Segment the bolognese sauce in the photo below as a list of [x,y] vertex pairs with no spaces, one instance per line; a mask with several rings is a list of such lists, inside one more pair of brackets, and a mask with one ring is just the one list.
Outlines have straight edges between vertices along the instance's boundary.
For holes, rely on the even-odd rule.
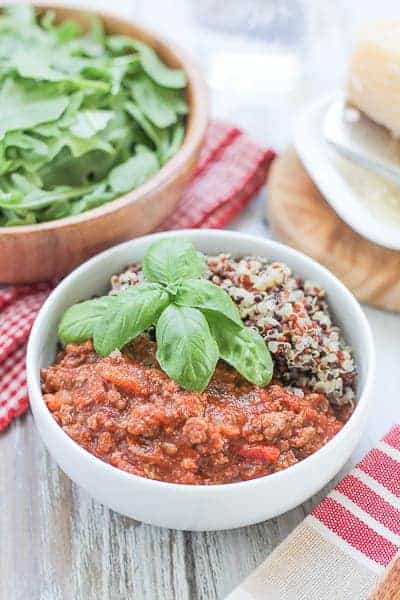
[[42,384],[45,401],[54,418],[66,433],[83,448],[103,461],[132,474],[163,481],[186,484],[224,484],[252,479],[280,471],[310,456],[330,440],[342,427],[351,414],[351,405],[333,407],[324,394],[305,389],[299,396],[276,379],[265,388],[259,388],[244,379],[232,368],[220,360],[208,387],[202,392],[187,392],[173,381],[161,370],[156,360],[156,343],[145,333],[135,340],[123,353],[117,352],[104,358],[95,353],[91,342],[67,345],[57,358],[55,364],[42,371]]

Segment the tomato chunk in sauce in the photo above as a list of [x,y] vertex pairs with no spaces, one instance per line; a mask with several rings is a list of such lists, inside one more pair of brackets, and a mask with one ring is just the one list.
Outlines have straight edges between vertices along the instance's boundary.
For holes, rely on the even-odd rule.
[[187,392],[174,383],[159,367],[155,357],[155,344],[144,334],[123,354],[117,353],[104,359],[94,352],[91,342],[68,346],[58,357],[55,364],[42,371],[42,386],[45,400],[56,421],[71,438],[86,450],[109,464],[139,476],[170,482],[189,484],[218,484],[235,482],[263,476],[290,467],[318,450],[338,432],[350,415],[350,409],[335,411],[323,394],[307,393],[299,397],[275,381],[266,388],[259,388],[247,382],[233,369],[221,360],[207,389],[201,393]]

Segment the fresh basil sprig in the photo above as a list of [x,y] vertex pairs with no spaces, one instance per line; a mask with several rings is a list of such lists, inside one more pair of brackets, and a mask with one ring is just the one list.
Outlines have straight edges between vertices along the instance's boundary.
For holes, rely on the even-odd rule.
[[257,385],[262,386],[271,380],[273,371],[273,365],[271,356],[262,337],[258,333],[251,329],[246,327],[241,327],[224,316],[213,311],[204,311],[206,319],[213,337],[217,343],[220,357],[233,367],[246,379]]
[[211,334],[206,319],[200,311],[191,307],[178,306],[172,303],[161,315],[156,325],[157,351],[157,359],[161,367],[173,380],[178,382],[184,387],[191,390],[203,390],[207,385],[214,371],[219,357],[218,346]]
[[63,315],[58,331],[62,343],[79,343],[92,338],[96,352],[103,356],[109,355],[113,350],[122,348],[140,334],[152,326],[156,326],[157,359],[162,369],[186,390],[201,391],[206,388],[214,372],[218,359],[222,358],[249,381],[259,386],[266,386],[272,378],[273,366],[271,357],[263,338],[256,332],[244,326],[237,308],[228,294],[221,288],[202,278],[205,268],[204,256],[189,242],[178,238],[160,239],[150,246],[143,260],[143,273],[146,281],[123,291],[115,296],[107,296],[83,302],[70,307]]
[[161,286],[149,283],[143,283],[135,288],[131,288],[122,294],[114,297],[114,302],[105,312],[102,319],[95,324],[93,338],[94,346],[97,352],[103,356],[107,356],[116,348],[120,349],[144,331],[156,323],[162,312],[169,305],[169,295]]
[[167,285],[172,284],[177,284],[187,279],[200,277],[203,273],[205,269],[204,257],[190,242],[177,238],[168,240],[161,240],[152,244],[145,255],[143,262],[143,271],[144,275],[147,280]]

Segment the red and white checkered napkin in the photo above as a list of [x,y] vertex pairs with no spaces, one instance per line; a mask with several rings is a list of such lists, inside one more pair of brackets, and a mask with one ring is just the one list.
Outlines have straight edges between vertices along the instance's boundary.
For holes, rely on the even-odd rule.
[[347,600],[400,600],[400,594],[400,459],[400,425],[396,425],[334,489],[290,535],[286,540],[277,547],[261,566],[230,594],[227,600]]
[[28,399],[26,387],[25,364],[26,343],[34,320],[38,311],[51,289],[51,285],[46,283],[29,286],[14,286],[0,290],[0,431],[6,428],[13,419],[25,412],[28,406]]
[[[212,121],[209,125],[200,157],[197,171],[194,178],[185,191],[178,207],[162,226],[161,230],[205,227],[218,228],[222,227],[231,221],[243,210],[265,181],[270,163],[275,155],[273,151],[262,147],[237,128],[219,121]],[[6,428],[16,416],[20,415],[27,409],[28,403],[25,375],[25,356],[26,344],[32,324],[41,305],[51,290],[51,284],[38,284],[40,285],[12,287],[0,290],[0,431]]]

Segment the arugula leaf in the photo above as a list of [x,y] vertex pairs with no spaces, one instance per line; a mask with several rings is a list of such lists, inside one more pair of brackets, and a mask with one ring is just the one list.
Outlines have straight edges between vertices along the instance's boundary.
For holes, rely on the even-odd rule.
[[28,53],[22,49],[14,54],[9,66],[15,68],[19,75],[24,78],[36,79],[53,82],[61,81],[67,77],[62,73],[52,67],[50,49],[47,50],[43,48],[44,49],[33,49]]
[[[188,111],[184,90],[187,78],[182,72],[164,65],[155,52],[140,41],[120,36],[107,36],[101,22],[95,19],[89,32],[83,33],[79,23],[68,19],[58,24],[51,10],[36,16],[31,6],[13,6],[4,9],[0,16],[0,191],[0,226],[41,222],[83,212],[107,202],[137,186],[160,169],[181,147],[185,130],[184,118]],[[19,188],[15,176],[26,177],[35,187],[26,192]],[[23,195],[30,194],[26,203]]]
[[210,310],[223,315],[241,327],[243,324],[236,306],[227,292],[222,288],[204,279],[189,279],[183,281],[179,286],[174,301],[177,305],[194,307],[203,310]]
[[[68,148],[64,148],[55,158],[40,169],[39,174],[45,187],[55,187],[58,185],[68,185],[80,187],[92,181],[97,182],[106,177],[110,169],[114,164],[116,159],[115,155],[96,150],[90,151],[79,157],[73,157]],[[115,192],[112,196],[115,197]]]
[[0,139],[2,139],[7,132],[19,129],[28,129],[40,124],[56,120],[62,115],[68,104],[68,98],[64,95],[49,97],[49,91],[46,89],[41,90],[37,89],[30,91],[9,78],[3,85],[0,92]]
[[184,95],[180,89],[172,89],[159,86],[156,85],[157,93],[163,100],[164,103],[169,105],[176,114],[182,116],[187,115],[189,111],[189,108]]
[[52,190],[43,190],[37,188],[26,194],[20,204],[20,208],[32,210],[35,209],[40,209],[49,205],[67,201],[78,197],[92,189],[88,186],[80,188],[75,188],[64,186],[60,186]]
[[186,307],[179,307],[172,304],[164,310],[159,319],[156,326],[157,352],[157,359],[162,369],[175,381],[185,389],[195,391],[203,391],[207,386],[214,372],[218,359],[218,347],[211,334],[205,318],[199,310]]
[[91,190],[86,194],[76,201],[69,204],[70,214],[75,215],[80,214],[86,211],[100,206],[112,199],[114,196],[113,192],[107,190],[107,185],[104,183],[100,183]]
[[143,261],[143,271],[144,275],[147,280],[165,284],[177,284],[184,280],[201,276],[205,269],[204,256],[198,252],[192,243],[178,238],[169,238],[156,241],[149,247]]
[[0,207],[8,209],[13,209],[18,208],[22,198],[22,194],[18,192],[12,191],[14,192],[8,192],[0,193]]
[[32,212],[29,212],[23,215],[20,215],[14,211],[10,211],[6,209],[3,212],[1,219],[1,225],[8,227],[18,226],[29,225],[37,223],[36,215]]
[[68,147],[70,150],[73,157],[78,158],[91,152],[97,150],[110,154],[114,154],[114,147],[99,136],[93,135],[85,138],[81,137],[76,137],[67,133],[65,133],[58,141],[58,148]]
[[107,37],[106,43],[109,50],[114,54],[118,55],[123,54],[128,51],[135,51],[132,38],[124,35],[119,34],[115,34]]
[[97,322],[94,328],[93,341],[96,352],[102,356],[106,356],[116,349],[120,349],[141,333],[157,322],[161,312],[167,307],[169,300],[168,294],[160,285],[144,283],[132,287],[116,296],[114,296],[115,300],[102,319]]
[[58,336],[63,344],[74,343],[80,343],[92,338],[94,333],[94,329],[97,323],[102,320],[107,311],[109,311],[116,300],[116,296],[106,296],[99,298],[78,303],[67,309],[64,313],[58,328]]
[[115,167],[110,173],[109,178],[109,182],[112,190],[117,193],[124,193],[137,187],[145,182],[148,178],[159,170],[159,163],[156,156],[153,152],[142,146],[136,154],[125,162]]
[[139,53],[141,65],[148,76],[160,85],[169,88],[184,88],[188,82],[184,71],[167,67],[160,59],[154,50],[142,42],[133,39],[132,47],[136,49]]
[[178,121],[172,128],[170,134],[170,138],[166,139],[163,144],[159,147],[158,152],[161,164],[165,164],[171,157],[175,155],[181,146],[183,142],[185,133],[185,128],[182,122]]
[[139,107],[149,120],[156,126],[160,128],[165,128],[175,123],[177,119],[177,115],[170,102],[168,102],[160,92],[161,88],[154,83],[151,79],[144,75],[136,77],[131,86],[132,94]]
[[21,191],[24,195],[29,193],[37,189],[37,187],[31,177],[24,176],[19,173],[13,173],[10,178],[13,183],[17,189]]
[[5,147],[10,147],[14,146],[33,153],[38,156],[42,157],[46,157],[49,151],[48,145],[43,141],[31,135],[29,135],[21,131],[14,131],[7,133],[4,141]]
[[69,200],[60,200],[56,203],[54,203],[39,212],[36,212],[38,222],[46,222],[50,220],[60,219],[70,215],[71,213],[71,205]]
[[167,141],[168,132],[155,126],[149,121],[141,110],[137,105],[132,102],[126,102],[125,107],[126,110],[142,129],[154,144],[157,149],[161,148],[163,144]]
[[70,128],[71,133],[80,138],[89,138],[105,128],[114,115],[113,111],[107,110],[82,110],[77,113],[75,121],[72,124]]
[[107,43],[110,50],[116,54],[121,54],[126,51],[132,51],[136,50],[139,54],[142,67],[146,74],[157,83],[162,86],[167,88],[178,89],[184,88],[188,82],[185,74],[182,70],[169,68],[161,61],[153,49],[144,43],[138,40],[134,40],[124,35],[113,35],[108,38]]
[[130,71],[132,73],[135,66],[139,64],[139,58],[135,56],[122,56],[114,59],[111,66],[109,70],[109,77],[111,81],[111,95],[117,95],[121,90],[124,79]]
[[70,19],[67,19],[54,28],[54,32],[57,40],[60,44],[64,44],[70,41],[75,39],[81,35],[82,35],[82,30],[81,26],[77,22]]
[[207,310],[203,311],[213,337],[217,342],[220,357],[233,367],[246,379],[252,383],[259,386],[265,386],[271,381],[273,373],[273,364],[271,356],[264,340],[261,335],[246,327],[241,327],[234,323],[223,315],[212,311]]
[[23,25],[26,26],[30,26],[34,25],[35,21],[35,15],[33,7],[29,5],[23,4],[12,4],[14,5],[9,5],[4,8],[4,11],[7,16],[13,19],[15,19]]

